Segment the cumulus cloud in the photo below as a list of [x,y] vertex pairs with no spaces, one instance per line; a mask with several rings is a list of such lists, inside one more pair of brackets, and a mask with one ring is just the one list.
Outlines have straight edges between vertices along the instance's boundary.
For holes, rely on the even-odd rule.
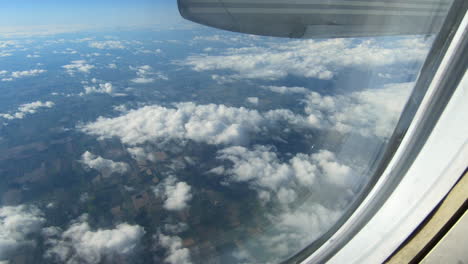
[[25,77],[36,76],[42,73],[45,73],[46,71],[47,70],[39,69],[32,69],[34,70],[20,71],[15,71],[11,73],[11,77],[14,78],[21,78]]
[[78,263],[95,264],[100,263],[105,258],[110,261],[116,257],[123,257],[128,256],[134,252],[145,232],[143,228],[137,225],[131,225],[124,223],[118,225],[112,229],[101,229],[93,230],[88,223],[88,216],[85,214],[72,223],[65,231],[55,227],[44,228],[45,244],[49,247],[45,253],[45,257],[61,263],[73,264]]
[[168,80],[168,77],[160,72],[155,72],[152,67],[148,65],[143,65],[145,66],[135,67],[130,67],[130,69],[135,70],[138,77],[131,80],[133,83],[142,84],[151,83],[158,79],[163,80]]
[[[287,210],[277,215],[269,215],[270,221],[275,223],[268,232],[262,233],[253,238],[248,242],[253,246],[248,248],[250,250],[253,248],[263,248],[262,252],[255,251],[247,252],[243,251],[234,252],[234,255],[240,256],[241,260],[248,263],[252,260],[249,255],[255,256],[259,262],[272,263],[280,262],[295,253],[317,239],[331,228],[333,224],[337,221],[344,211],[344,208],[328,208],[312,201],[308,201],[302,206],[293,210]],[[266,261],[259,261],[264,259]]]
[[188,207],[188,202],[192,199],[191,188],[187,183],[179,181],[172,175],[164,180],[161,184],[154,188],[155,195],[160,197],[164,197],[164,208],[171,211],[179,211],[184,209]]
[[309,93],[309,90],[303,87],[296,87],[278,86],[261,86],[261,88],[277,93],[282,94],[295,94],[293,93],[301,94],[305,94]]
[[404,106],[409,96],[414,83],[401,83],[397,84],[389,84],[377,89],[369,89],[342,95],[328,96],[323,96],[315,92],[310,92],[304,101],[305,105],[305,113],[309,115],[309,119],[328,127],[343,133],[358,133],[364,136],[376,136],[381,138],[385,138],[389,136],[393,130]]
[[235,146],[226,148],[218,151],[217,158],[221,160],[227,160],[231,161],[232,165],[212,172],[220,171],[221,173],[229,176],[228,181],[233,182],[247,182],[251,188],[258,191],[260,198],[268,201],[274,193],[280,201],[284,203],[290,203],[294,201],[296,197],[295,190],[297,186],[313,187],[318,177],[327,182],[333,186],[346,189],[352,185],[352,181],[353,173],[350,167],[338,162],[334,154],[326,150],[322,150],[316,153],[310,155],[299,153],[289,160],[282,161],[274,151],[270,147],[257,145],[251,150],[241,146]]
[[40,101],[36,101],[31,103],[23,104],[19,106],[16,112],[12,113],[0,113],[0,117],[10,120],[17,119],[21,119],[25,117],[27,115],[36,113],[39,109],[44,108],[51,108],[55,105],[53,102],[49,101],[44,102]]
[[405,63],[423,60],[429,48],[430,41],[426,41],[422,38],[415,38],[411,39],[397,40],[391,43],[372,40],[343,39],[315,40],[297,40],[280,43],[275,43],[264,47],[258,46],[227,49],[224,54],[215,56],[203,54],[190,56],[180,64],[188,66],[197,71],[229,70],[234,72],[229,78],[234,79],[254,79],[277,80],[290,75],[328,80],[334,77],[340,69],[347,67],[375,67],[392,65],[398,63]]
[[149,151],[142,147],[130,147],[126,149],[135,160],[142,162],[145,161],[156,161],[156,157],[155,154]]
[[107,159],[105,159],[99,156],[95,155],[88,151],[82,154],[81,161],[87,168],[94,169],[100,172],[104,177],[108,177],[114,173],[122,174],[126,173],[129,169],[129,165],[124,162],[117,162]]
[[157,237],[159,244],[165,248],[168,252],[165,259],[165,263],[173,264],[177,264],[184,263],[188,264],[192,263],[190,257],[190,251],[186,248],[183,247],[181,238],[177,236],[167,236],[163,234],[159,234]]
[[261,115],[255,111],[242,108],[227,107],[223,105],[197,105],[193,103],[178,103],[175,108],[168,108],[156,105],[154,106],[146,106],[136,110],[132,110],[122,116],[115,118],[99,118],[96,122],[88,124],[82,127],[82,131],[103,138],[118,137],[126,144],[133,145],[160,139],[174,138],[179,139],[189,139],[200,142],[204,142],[212,144],[227,143],[241,143],[246,140],[246,134],[247,132],[261,129],[258,125],[262,120]]
[[97,93],[101,93],[112,94],[114,91],[113,85],[111,83],[107,82],[108,83],[103,83],[99,84],[96,86],[84,86],[85,94]]
[[95,66],[88,64],[86,60],[74,60],[76,61],[72,61],[70,64],[62,66],[66,71],[68,73],[71,75],[78,71],[78,72],[89,73],[91,69],[93,69]]
[[0,76],[4,76],[6,77],[2,78],[2,81],[12,81],[15,79],[29,77],[37,76],[38,75],[47,72],[46,70],[40,69],[31,69],[33,70],[17,71],[12,72],[9,74],[7,73],[9,72],[4,70],[0,71]]
[[0,261],[7,260],[21,247],[27,245],[34,245],[34,241],[30,240],[31,235],[39,232],[42,226],[45,222],[42,212],[35,206],[22,205],[18,206],[6,206],[0,207]]
[[242,107],[238,108],[212,104],[206,105],[197,105],[193,103],[177,103],[174,108],[168,108],[156,105],[143,107],[139,109],[130,111],[122,116],[114,118],[99,117],[95,122],[86,124],[80,128],[83,132],[97,136],[102,139],[117,137],[124,143],[130,145],[135,145],[147,142],[155,142],[170,139],[188,139],[198,142],[202,142],[210,144],[228,144],[243,145],[249,141],[249,134],[259,132],[281,120],[300,125],[309,126],[308,121],[303,117],[294,114],[288,110],[275,110],[261,114],[255,110],[250,110]]
[[112,40],[109,40],[105,41],[94,41],[89,43],[89,47],[100,49],[125,49],[125,48],[124,44],[120,41]]
[[257,105],[259,102],[259,98],[257,97],[249,97],[245,99],[247,100],[246,101],[251,104],[253,105]]

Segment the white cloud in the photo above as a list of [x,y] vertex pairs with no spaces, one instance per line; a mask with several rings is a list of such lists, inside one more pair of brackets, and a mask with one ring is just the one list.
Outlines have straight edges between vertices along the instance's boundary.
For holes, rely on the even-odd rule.
[[234,72],[229,78],[234,79],[255,79],[276,80],[291,75],[309,78],[315,78],[328,80],[334,77],[341,68],[348,67],[377,67],[423,60],[430,46],[431,41],[427,41],[422,38],[415,38],[402,40],[379,42],[372,40],[345,39],[311,40],[297,40],[280,43],[274,43],[264,47],[228,48],[224,54],[215,56],[207,55],[193,55],[180,63],[191,67],[196,71],[230,70]]
[[73,264],[78,263],[95,264],[99,263],[104,258],[111,260],[115,257],[123,257],[128,256],[134,252],[145,232],[143,228],[137,225],[131,225],[124,223],[118,225],[112,229],[102,229],[92,230],[88,223],[87,215],[83,215],[70,225],[68,229],[62,232],[60,229],[54,227],[46,229],[44,233],[46,240],[45,242],[48,247],[44,257],[54,259],[62,263]]
[[179,211],[184,209],[188,207],[188,202],[192,199],[191,188],[187,183],[179,181],[173,176],[169,176],[171,177],[166,178],[163,182],[154,188],[153,190],[156,196],[160,196],[164,197],[164,208],[170,211]]
[[89,47],[100,49],[125,49],[125,47],[121,41],[111,40],[107,40],[109,41],[94,41],[90,43],[89,42]]
[[296,93],[301,94],[305,94],[309,93],[309,90],[303,87],[295,87],[277,86],[261,86],[261,88],[272,91],[273,92],[283,94],[291,94]]
[[114,63],[110,63],[112,64],[108,64],[108,68],[113,69],[117,69],[117,65]]
[[167,199],[164,203],[164,208],[168,210],[173,210],[173,211],[185,209],[187,206],[187,202],[191,200],[192,196],[190,192],[191,188],[187,183],[183,182],[179,182],[174,185],[167,185],[166,188]]
[[87,64],[86,60],[74,60],[76,61],[71,61],[71,63],[67,65],[61,66],[71,75],[73,75],[77,71],[85,73],[89,73],[91,69],[93,69],[95,66],[88,64]]
[[117,137],[125,144],[134,145],[146,142],[156,142],[171,139],[188,139],[198,142],[202,142],[210,144],[229,144],[242,145],[248,143],[250,134],[261,132],[269,126],[274,126],[276,121],[283,120],[300,126],[309,126],[307,119],[301,116],[295,115],[290,110],[274,110],[262,114],[255,110],[250,110],[242,107],[238,108],[212,104],[206,105],[197,105],[193,103],[177,103],[174,108],[168,108],[156,105],[143,107],[139,109],[130,111],[122,116],[114,118],[99,117],[95,122],[79,127],[83,132],[97,136],[102,139]]
[[36,102],[29,103],[21,105],[18,107],[17,112],[4,114],[0,113],[0,117],[10,120],[17,119],[21,119],[25,117],[26,115],[35,113],[39,110],[37,109],[46,108],[51,108],[55,105],[53,102],[49,101],[44,102],[40,101],[36,101]]
[[143,65],[145,66],[135,67],[130,67],[130,69],[135,70],[138,77],[134,79],[130,80],[134,83],[141,84],[151,83],[158,79],[163,80],[168,80],[168,77],[160,72],[154,72],[152,67],[148,65]]
[[16,71],[11,73],[11,77],[14,78],[21,78],[25,77],[36,76],[42,73],[45,73],[46,71],[47,70],[39,69],[32,69],[34,70],[20,71]]
[[40,55],[36,54],[29,54],[25,57],[30,58],[37,58],[42,57]]
[[107,82],[108,83],[102,83],[97,85],[99,86],[84,86],[85,92],[85,94],[97,93],[101,93],[112,94],[114,91],[113,85],[111,83]]
[[287,210],[276,216],[270,216],[274,223],[273,230],[266,234],[262,234],[255,238],[255,242],[261,245],[261,248],[266,250],[262,254],[267,257],[270,262],[281,262],[285,258],[298,251],[297,249],[303,248],[320,237],[323,234],[335,223],[342,214],[344,210],[343,208],[331,209],[317,203],[312,202],[302,206],[293,210]]
[[104,177],[108,177],[114,173],[122,174],[126,173],[129,169],[129,165],[124,162],[117,162],[107,159],[105,159],[99,156],[95,155],[88,151],[86,151],[82,156],[81,162],[86,166],[92,169],[98,170]]
[[147,161],[156,161],[156,158],[154,154],[145,150],[144,148],[140,147],[130,147],[132,148],[127,148],[127,150],[134,159],[141,162]]
[[159,234],[157,237],[160,244],[162,246],[168,251],[168,253],[165,259],[165,263],[174,264],[182,264],[180,263],[188,264],[192,263],[190,259],[190,252],[187,248],[183,248],[182,243],[182,239],[177,236],[167,236],[163,234]]
[[34,245],[34,242],[30,238],[31,235],[39,232],[45,220],[41,211],[37,208],[33,206],[22,205],[18,206],[6,206],[0,207],[0,261],[7,260],[21,247],[27,245]]
[[283,162],[271,148],[264,146],[255,146],[253,151],[241,146],[233,146],[218,151],[217,158],[221,160],[228,160],[232,162],[232,167],[226,167],[221,170],[217,170],[229,176],[228,181],[237,182],[247,182],[251,188],[258,191],[260,197],[268,201],[274,193],[282,203],[290,203],[294,201],[296,196],[295,190],[298,186],[313,187],[318,177],[335,187],[347,189],[351,187],[353,178],[356,179],[351,168],[338,162],[334,154],[325,150],[310,155],[299,153],[292,158]]
[[259,98],[257,97],[249,97],[245,99],[247,100],[246,101],[251,104],[256,105],[258,105],[259,101]]
[[0,53],[0,57],[8,57],[13,55],[14,54],[10,52],[6,52],[2,51]]
[[[29,77],[37,76],[38,75],[47,72],[46,70],[40,69],[31,69],[33,70],[17,71],[11,72],[11,73],[9,76],[9,77],[2,78],[2,81],[12,81],[15,79]],[[8,71],[2,70],[0,73],[1,76],[5,76],[8,75]]]
[[200,142],[204,142],[212,144],[229,143],[239,144],[247,140],[246,135],[248,132],[261,129],[258,125],[262,120],[261,115],[255,111],[242,108],[227,107],[223,105],[196,105],[192,103],[178,103],[175,108],[168,108],[160,106],[146,106],[136,110],[132,110],[122,116],[115,118],[104,118],[100,117],[96,122],[87,124],[80,129],[86,133],[98,136],[101,138],[119,137],[123,143],[132,145],[169,138],[182,139],[189,139]]
[[388,137],[393,130],[404,106],[408,98],[414,83],[401,83],[397,84],[389,84],[377,89],[369,89],[348,94],[331,96],[323,96],[314,92],[309,93],[304,101],[306,114],[311,118],[325,126],[336,130],[343,133],[359,133],[364,136],[376,136],[382,138]]

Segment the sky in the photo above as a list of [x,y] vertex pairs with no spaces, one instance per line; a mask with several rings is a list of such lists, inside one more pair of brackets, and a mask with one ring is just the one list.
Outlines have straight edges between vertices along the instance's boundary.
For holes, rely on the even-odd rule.
[[13,27],[44,26],[48,25],[52,26],[81,25],[95,27],[130,26],[140,25],[171,24],[181,20],[178,13],[176,0],[78,0],[0,0],[0,27]]

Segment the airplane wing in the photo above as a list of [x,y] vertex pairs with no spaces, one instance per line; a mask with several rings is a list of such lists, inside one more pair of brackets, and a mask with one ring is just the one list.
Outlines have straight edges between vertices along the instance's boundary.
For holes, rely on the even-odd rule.
[[425,34],[430,34],[438,31],[451,4],[450,0],[439,1],[427,0],[278,0],[178,0],[179,12],[184,18],[201,24],[217,28],[236,32],[268,36],[296,38],[362,37],[373,36]]

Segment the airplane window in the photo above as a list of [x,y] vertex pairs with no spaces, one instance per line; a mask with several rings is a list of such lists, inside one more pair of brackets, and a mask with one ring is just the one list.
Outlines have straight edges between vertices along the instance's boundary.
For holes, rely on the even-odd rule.
[[[240,1],[227,1],[221,6],[210,1],[179,1],[183,17],[214,27],[204,26],[182,19],[176,1],[121,0],[87,1],[24,0],[1,3],[0,16],[0,263],[281,263],[334,229],[350,212],[375,181],[376,171],[404,109],[452,1],[407,2],[327,1],[307,2],[291,7],[278,1],[262,1],[249,5]],[[255,17],[264,23],[253,23]]]

